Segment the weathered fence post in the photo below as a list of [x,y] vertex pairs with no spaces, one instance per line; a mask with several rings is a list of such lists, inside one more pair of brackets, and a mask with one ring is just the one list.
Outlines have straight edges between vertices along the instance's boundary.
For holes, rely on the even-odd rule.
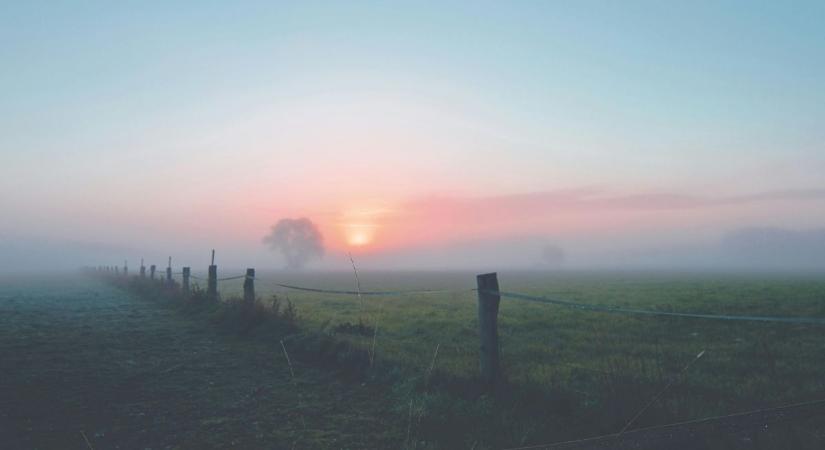
[[126,260],[124,261],[123,272],[124,276],[128,276],[128,261]]
[[182,287],[184,295],[188,295],[190,291],[190,283],[189,279],[190,275],[190,267],[183,267],[182,270]]
[[207,293],[208,297],[212,300],[217,300],[217,267],[214,263],[215,252],[213,248],[212,255],[211,264],[208,269],[208,274]]
[[168,265],[166,271],[166,280],[167,286],[172,287],[174,283],[172,279],[172,273],[171,262],[172,260],[171,255],[168,260]]
[[150,265],[150,279],[153,280],[155,279],[155,275],[156,267],[153,263],[153,265]]
[[255,270],[254,268],[246,268],[246,274],[243,286],[244,294],[244,300],[247,305],[253,305],[255,301],[255,290],[254,286]]
[[485,382],[492,385],[498,381],[500,376],[499,350],[497,326],[497,318],[500,300],[499,287],[496,273],[477,275],[479,332],[480,340],[480,367],[481,375]]
[[144,261],[142,257],[141,259],[140,270],[140,276],[141,278],[145,278],[146,274],[146,269],[144,265]]

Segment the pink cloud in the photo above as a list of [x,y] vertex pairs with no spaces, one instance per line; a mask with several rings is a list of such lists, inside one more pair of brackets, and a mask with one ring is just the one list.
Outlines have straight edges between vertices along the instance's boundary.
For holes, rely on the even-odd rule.
[[766,204],[825,200],[825,189],[792,190],[774,191],[741,195],[727,195],[715,197],[663,192],[638,193],[619,195],[595,188],[581,188],[564,190],[481,197],[431,196],[412,199],[374,218],[378,231],[377,241],[384,248],[453,242],[458,240],[526,235],[566,235],[596,233],[606,234],[690,226],[733,221],[748,210],[768,211]]

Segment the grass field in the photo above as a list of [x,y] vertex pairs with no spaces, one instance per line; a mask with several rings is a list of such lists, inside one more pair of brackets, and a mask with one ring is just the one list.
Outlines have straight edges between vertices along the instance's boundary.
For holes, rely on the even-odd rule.
[[278,341],[249,340],[140,297],[90,277],[58,277],[0,278],[0,449],[171,449],[280,448],[315,449],[340,448],[394,448],[403,440],[403,424],[386,415],[386,388],[377,384],[363,385],[342,380],[335,371],[314,368],[294,359],[290,371]]
[[[501,303],[499,326],[504,371],[511,384],[541,390],[562,404],[541,413],[577,418],[571,424],[564,420],[553,438],[547,430],[557,428],[543,420],[519,420],[505,444],[520,444],[544,439],[563,439],[616,432],[703,350],[705,354],[631,427],[651,426],[787,404],[825,397],[825,366],[820,357],[825,349],[825,330],[822,326],[621,315],[583,311],[504,298]],[[476,294],[468,290],[464,292],[386,297],[364,297],[364,308],[357,297],[267,289],[267,280],[326,288],[355,289],[352,274],[289,275],[259,274],[258,293],[265,298],[271,291],[294,302],[305,327],[337,330],[336,335],[367,350],[374,345],[377,362],[424,372],[431,365],[437,345],[436,372],[448,379],[472,379],[478,371]],[[684,312],[749,315],[825,317],[825,277],[780,275],[708,274],[582,273],[549,274],[521,272],[499,274],[501,289],[580,302]],[[432,288],[439,289],[474,288],[473,273],[360,273],[363,290]],[[219,288],[227,296],[239,291],[241,283],[224,282]],[[463,414],[444,404],[434,404],[429,409],[459,415]],[[432,403],[450,403],[450,399],[427,399]],[[365,331],[353,326],[365,322]]]
[[[111,424],[102,428],[113,438],[149,446],[153,438],[174,447],[184,442],[221,447],[219,443],[244,442],[253,447],[285,448],[300,438],[299,448],[505,448],[616,433],[671,381],[675,383],[634,422],[631,429],[825,398],[825,329],[821,326],[618,315],[503,299],[498,320],[506,385],[490,394],[479,384],[475,277],[473,273],[360,272],[362,290],[455,289],[454,293],[363,297],[288,291],[271,286],[273,282],[337,289],[355,289],[355,280],[349,273],[258,273],[256,288],[264,306],[273,294],[295,305],[298,327],[286,329],[276,322],[213,338],[219,320],[240,318],[229,308],[193,307],[171,302],[176,296],[161,290],[141,291],[159,302],[149,302],[92,281],[54,281],[47,283],[6,283],[2,293],[4,369],[20,376],[8,378],[3,386],[13,403],[25,402],[27,390],[10,391],[29,376],[19,368],[31,366],[37,373],[58,374],[60,367],[80,378],[84,370],[93,373],[103,389],[84,394],[108,403],[126,397],[126,406],[114,403],[115,414],[154,411],[154,417],[176,417],[181,428],[164,438],[146,435],[153,427],[148,421],[122,430]],[[700,313],[825,317],[825,278],[812,276],[609,273],[556,273],[500,272],[500,289],[582,302]],[[825,425],[821,418],[794,424],[767,437],[710,440],[695,448],[720,449],[749,448],[823,448]],[[150,394],[124,391],[118,378],[148,377],[142,358],[149,358],[150,369],[170,370],[171,378],[143,383]],[[297,409],[293,386],[279,343],[282,338],[294,359],[304,403]],[[192,361],[203,370],[179,370],[177,359],[193,348],[201,354]],[[221,282],[218,288],[225,301],[241,292],[241,280]],[[67,354],[63,366],[37,360],[41,351]],[[312,419],[312,434],[301,431],[295,409]],[[71,419],[73,430],[101,415],[90,412]],[[203,390],[204,372],[225,388]],[[57,378],[49,388],[55,397],[68,386]],[[319,358],[317,348],[332,348],[333,361]],[[702,351],[706,352],[682,377],[678,373]],[[52,413],[66,414],[83,401],[78,401]],[[16,425],[38,428],[18,416]],[[264,388],[265,400],[248,397]],[[348,366],[359,365],[354,378]],[[374,347],[374,365],[367,361]]]

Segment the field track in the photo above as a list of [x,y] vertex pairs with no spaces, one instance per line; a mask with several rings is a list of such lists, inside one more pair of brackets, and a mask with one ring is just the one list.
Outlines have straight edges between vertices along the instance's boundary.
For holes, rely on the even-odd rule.
[[403,439],[402,425],[388,417],[380,388],[338,381],[334,375],[293,362],[297,387],[291,384],[289,369],[278,342],[254,342],[216,333],[215,328],[93,280],[78,278],[55,278],[0,282],[0,447],[11,449],[48,448],[75,449],[152,448],[396,448]]

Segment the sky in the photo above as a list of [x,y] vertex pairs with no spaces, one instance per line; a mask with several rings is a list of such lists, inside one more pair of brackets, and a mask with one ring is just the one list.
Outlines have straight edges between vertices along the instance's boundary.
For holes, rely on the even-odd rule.
[[[272,226],[283,218],[309,218],[322,233],[325,253],[311,268],[347,267],[349,251],[366,267],[403,268],[682,265],[710,266],[737,260],[752,263],[755,255],[789,240],[804,242],[792,248],[825,248],[825,107],[825,4],[821,2],[640,1],[522,2],[173,2],[2,2],[0,17],[0,270],[52,264],[64,268],[146,258],[164,262],[167,254],[186,264],[205,264],[213,247],[224,265],[280,268],[284,260],[262,242]],[[758,248],[736,253],[743,239]],[[547,249],[560,250],[564,258],[547,258]],[[825,263],[807,256],[798,265]]]

